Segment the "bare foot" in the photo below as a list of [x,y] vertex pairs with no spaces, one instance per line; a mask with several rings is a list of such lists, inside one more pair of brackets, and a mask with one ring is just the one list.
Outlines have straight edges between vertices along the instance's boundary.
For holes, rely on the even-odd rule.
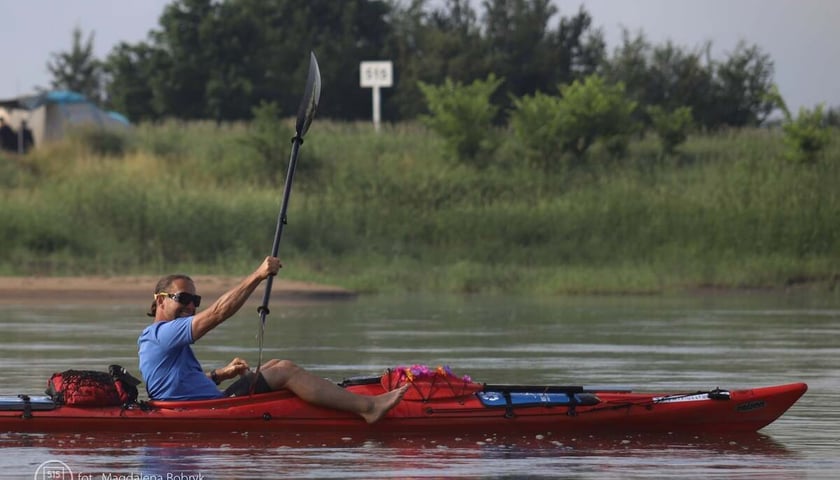
[[390,391],[386,393],[378,395],[372,398],[373,405],[370,411],[361,415],[369,424],[374,423],[381,419],[384,415],[400,402],[410,385],[406,384],[398,389]]

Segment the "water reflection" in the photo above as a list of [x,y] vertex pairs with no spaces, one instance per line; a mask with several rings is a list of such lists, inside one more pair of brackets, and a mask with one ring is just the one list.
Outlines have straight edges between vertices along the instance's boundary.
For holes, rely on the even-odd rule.
[[208,478],[249,478],[249,470],[257,479],[271,466],[271,472],[282,477],[370,478],[372,471],[393,478],[410,478],[414,476],[473,477],[477,467],[489,477],[511,475],[522,478],[542,476],[558,465],[573,463],[581,470],[585,464],[597,471],[609,471],[610,467],[600,463],[606,457],[610,464],[642,466],[655,459],[658,464],[707,465],[730,468],[756,468],[757,464],[781,469],[797,455],[769,436],[758,434],[718,437],[660,435],[586,436],[541,435],[517,437],[452,436],[428,437],[382,436],[358,438],[303,434],[299,435],[155,435],[7,434],[0,436],[0,445],[5,453],[11,454],[22,448],[30,457],[38,451],[42,458],[61,458],[77,471],[98,476],[109,471],[112,475],[138,473],[165,477],[178,472],[184,475],[202,474]]

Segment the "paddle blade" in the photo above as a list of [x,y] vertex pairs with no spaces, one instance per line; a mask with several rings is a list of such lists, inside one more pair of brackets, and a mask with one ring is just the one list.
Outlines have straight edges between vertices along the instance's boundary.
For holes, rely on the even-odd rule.
[[310,52],[310,61],[304,96],[301,102],[298,112],[296,126],[296,133],[299,138],[302,138],[308,130],[311,123],[314,118],[318,105],[320,97],[321,85],[321,79],[319,67],[314,52]]

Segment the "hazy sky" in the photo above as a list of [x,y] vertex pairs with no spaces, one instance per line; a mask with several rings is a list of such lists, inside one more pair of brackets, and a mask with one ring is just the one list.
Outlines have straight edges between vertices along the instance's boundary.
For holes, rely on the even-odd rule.
[[[829,106],[840,106],[840,0],[554,0],[562,16],[571,16],[582,4],[590,12],[596,25],[604,30],[610,52],[618,45],[622,26],[633,32],[642,30],[655,45],[669,40],[680,46],[693,48],[711,40],[715,58],[721,58],[735,48],[739,39],[759,45],[775,62],[775,80],[792,110],[825,102]],[[103,60],[115,44],[122,41],[133,43],[144,40],[151,29],[155,28],[163,7],[170,0],[0,0],[0,69],[0,100],[32,92],[35,86],[48,86],[50,79],[46,66],[51,54],[70,50],[73,27],[78,26],[86,33],[95,32],[94,44],[97,56]]]

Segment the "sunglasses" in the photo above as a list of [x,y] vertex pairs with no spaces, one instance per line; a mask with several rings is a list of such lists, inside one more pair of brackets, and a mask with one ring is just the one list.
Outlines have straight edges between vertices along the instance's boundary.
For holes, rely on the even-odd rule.
[[201,301],[201,296],[185,292],[172,293],[162,292],[155,295],[156,296],[165,296],[174,300],[182,305],[187,305],[192,302],[197,309],[200,305]]

